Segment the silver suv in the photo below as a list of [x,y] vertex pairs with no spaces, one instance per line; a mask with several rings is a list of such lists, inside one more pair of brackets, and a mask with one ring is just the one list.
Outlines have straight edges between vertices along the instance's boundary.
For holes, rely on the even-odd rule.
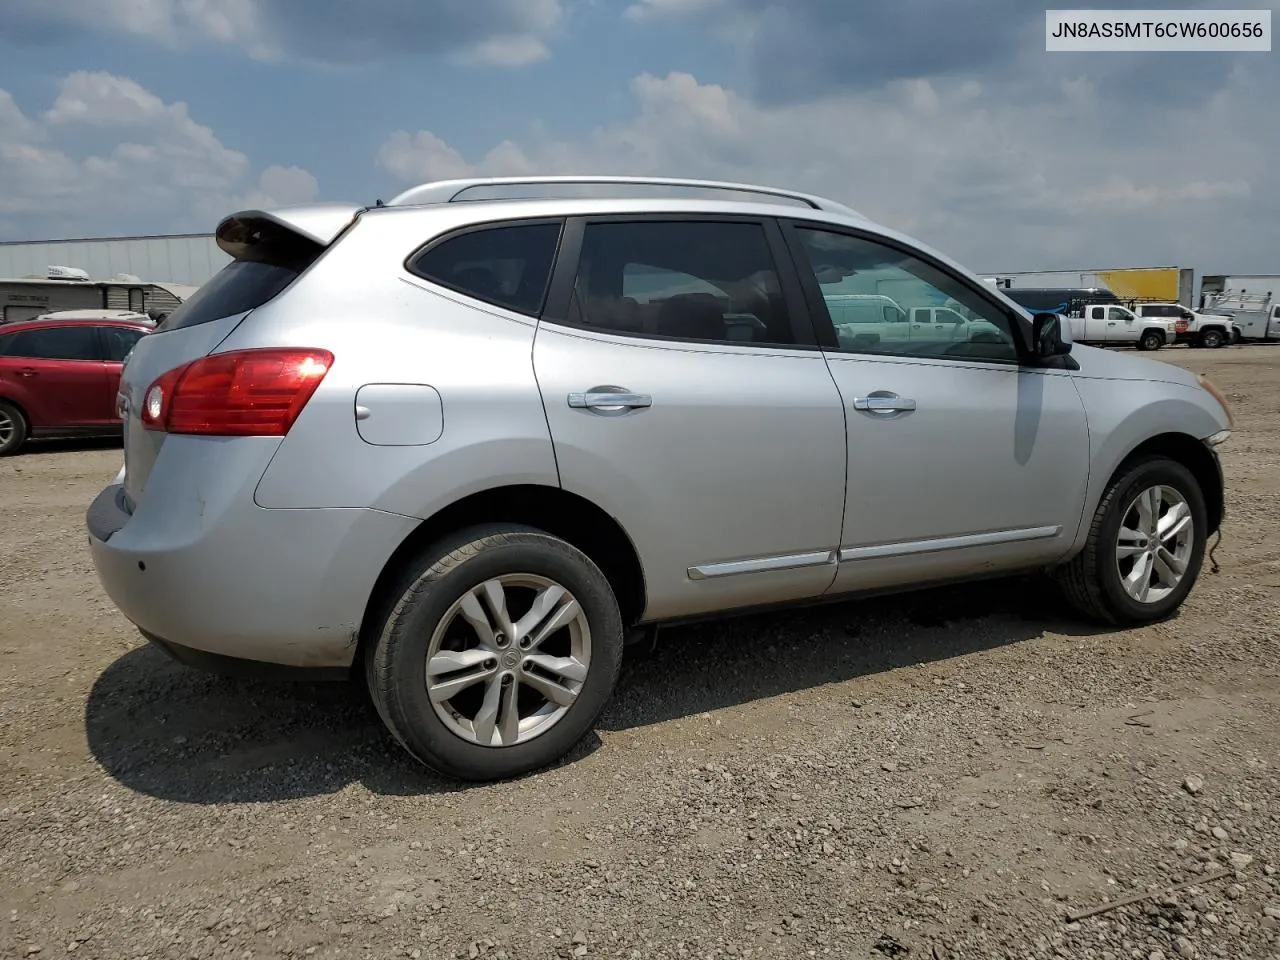
[[[1052,570],[1083,614],[1121,625],[1168,617],[1189,594],[1225,506],[1217,446],[1232,426],[1225,399],[1213,385],[1172,365],[1071,344],[1057,314],[1032,315],[942,255],[823,198],[758,186],[700,181],[590,177],[436,182],[411,189],[388,203],[241,211],[219,224],[216,241],[234,260],[136,346],[124,369],[118,407],[125,422],[125,467],[86,514],[93,560],[108,595],[145,636],[183,663],[329,676],[361,673],[385,725],[415,758],[447,774],[474,781],[508,777],[556,762],[593,727],[616,682],[625,642],[663,622],[1025,571]],[[838,336],[829,307],[851,297],[887,296],[905,312],[945,305],[970,323],[908,337]]]

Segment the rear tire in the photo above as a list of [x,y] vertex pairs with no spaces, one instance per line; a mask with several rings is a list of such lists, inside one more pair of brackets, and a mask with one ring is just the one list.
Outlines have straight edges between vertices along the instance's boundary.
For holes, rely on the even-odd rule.
[[1216,349],[1224,346],[1226,339],[1223,332],[1215,329],[1211,329],[1203,332],[1200,336],[1200,347],[1207,349]]
[[1201,568],[1207,536],[1207,512],[1202,491],[1193,474],[1180,463],[1164,457],[1148,457],[1127,464],[1107,488],[1095,512],[1084,549],[1055,573],[1068,602],[1088,618],[1116,625],[1136,625],[1160,621],[1174,613],[1194,586]]
[[0,456],[15,454],[24,444],[28,435],[28,425],[24,415],[17,407],[5,401],[0,401]]
[[1148,351],[1152,351],[1160,349],[1165,343],[1165,337],[1160,331],[1150,330],[1143,333],[1137,345],[1139,350]]
[[391,733],[418,761],[448,776],[471,781],[491,781],[514,777],[558,762],[592,729],[612,693],[622,661],[624,633],[618,605],[609,581],[591,559],[569,543],[533,528],[506,524],[468,528],[428,549],[411,563],[395,588],[375,639],[366,650],[365,671],[371,700]]

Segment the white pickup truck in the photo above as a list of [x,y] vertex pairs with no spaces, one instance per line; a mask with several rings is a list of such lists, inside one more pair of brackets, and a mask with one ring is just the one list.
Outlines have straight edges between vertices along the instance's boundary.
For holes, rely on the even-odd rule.
[[1127,308],[1114,304],[1088,304],[1082,309],[1083,316],[1068,316],[1067,320],[1073,340],[1080,343],[1105,345],[1131,345],[1140,350],[1155,350],[1175,342],[1177,334],[1175,321],[1161,317],[1140,317]]
[[1139,317],[1149,320],[1169,319],[1175,321],[1177,332],[1175,341],[1211,349],[1224,346],[1236,339],[1234,323],[1230,316],[1197,312],[1176,303],[1141,303],[1136,305],[1135,311]]
[[911,343],[935,344],[940,341],[1003,340],[1005,335],[1000,328],[986,320],[969,318],[951,307],[915,307],[908,312],[891,297],[873,294],[829,294],[824,298],[841,343],[849,347],[881,345],[880,349],[908,349]]

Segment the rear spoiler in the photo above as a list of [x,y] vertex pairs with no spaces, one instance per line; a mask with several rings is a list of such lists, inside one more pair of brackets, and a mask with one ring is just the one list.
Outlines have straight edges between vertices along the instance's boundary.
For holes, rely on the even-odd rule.
[[265,245],[275,245],[282,241],[303,241],[302,246],[311,246],[316,254],[333,242],[365,208],[354,204],[329,203],[300,206],[269,211],[254,209],[243,210],[227,216],[218,225],[215,235],[219,248],[234,259],[255,259],[255,251]]

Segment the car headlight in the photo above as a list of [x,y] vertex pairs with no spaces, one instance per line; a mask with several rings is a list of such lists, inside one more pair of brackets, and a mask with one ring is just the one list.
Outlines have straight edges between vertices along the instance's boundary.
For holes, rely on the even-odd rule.
[[1207,392],[1216,399],[1222,408],[1227,418],[1229,430],[1225,431],[1229,437],[1230,430],[1234,425],[1234,418],[1229,404],[1226,397],[1219,388],[1215,385],[1204,375],[1200,374],[1197,378],[1199,385]]

